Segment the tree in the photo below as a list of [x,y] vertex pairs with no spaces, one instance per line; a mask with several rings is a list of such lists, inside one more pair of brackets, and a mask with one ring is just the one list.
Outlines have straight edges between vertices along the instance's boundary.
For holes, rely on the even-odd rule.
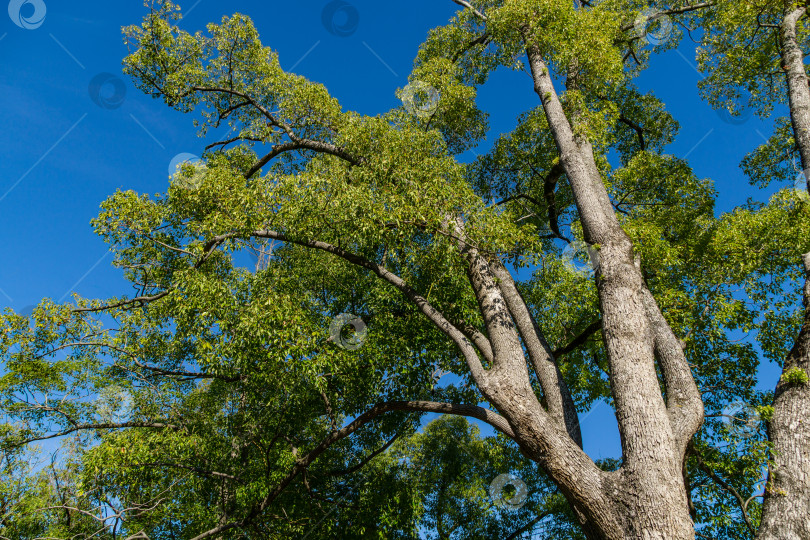
[[[810,190],[810,88],[804,60],[808,44],[807,2],[754,2],[738,5],[720,1],[707,15],[710,30],[706,35],[701,65],[710,75],[704,82],[704,90],[713,103],[741,97],[740,87],[750,95],[749,104],[762,113],[769,113],[775,103],[788,103],[789,121],[781,120],[776,135],[746,162],[750,177],[764,186],[780,178],[795,183],[797,191]],[[802,419],[810,408],[810,386],[807,381],[810,370],[810,252],[804,250],[802,255],[805,278],[793,277],[801,286],[804,309],[798,320],[800,331],[788,353],[782,355],[783,374],[775,390],[773,415],[769,423],[769,438],[773,443],[762,523],[758,538],[810,538],[810,443],[810,425]],[[782,264],[784,269],[790,268],[795,251]],[[795,155],[798,155],[801,168],[796,167]],[[765,166],[767,158],[775,167]]]
[[[405,480],[402,485],[418,493],[414,499],[421,502],[416,529],[424,532],[422,537],[431,539],[490,538],[516,539],[528,532],[541,532],[544,538],[582,538],[576,518],[564,498],[545,474],[513,446],[504,444],[498,436],[480,438],[480,431],[462,417],[446,415],[426,425],[422,432],[396,441],[389,452],[371,462],[366,474],[371,478],[383,478],[396,474]],[[398,491],[386,490],[389,498]],[[403,537],[413,537],[405,531]]]
[[[475,418],[498,430],[498,446],[472,445],[518,470],[528,470],[562,496],[533,504],[534,514],[572,515],[586,538],[695,538],[695,524],[713,533],[752,536],[761,511],[761,537],[807,536],[808,438],[787,436],[810,407],[807,379],[810,337],[810,269],[796,263],[810,248],[810,204],[792,189],[717,219],[711,182],[696,178],[684,160],[661,154],[679,127],[653,94],[642,94],[631,82],[659,50],[676,46],[677,39],[643,48],[645,35],[669,21],[704,24],[709,101],[732,96],[741,82],[761,90],[761,69],[740,70],[735,61],[767,64],[773,41],[763,36],[758,55],[739,54],[746,36],[723,32],[740,18],[754,34],[770,26],[745,4],[676,2],[646,11],[640,1],[456,1],[462,8],[448,25],[434,29],[420,50],[401,107],[375,118],[344,111],[322,86],[283,71],[246,16],[237,14],[194,35],[179,28],[176,6],[156,1],[141,25],[124,29],[131,51],[124,66],[139,88],[182,112],[200,111],[202,136],[228,126],[232,132],[207,147],[204,167],[185,166],[161,197],[119,191],[106,201],[94,225],[137,290],[134,296],[57,305],[44,301],[29,319],[10,313],[2,318],[3,409],[20,423],[6,428],[5,447],[87,431],[96,438],[68,468],[76,485],[72,504],[53,505],[98,521],[112,513],[115,533],[162,538],[333,536],[406,537],[417,523],[427,523],[446,538],[473,514],[480,489],[456,484],[471,471],[437,440],[414,434],[419,416],[428,411]],[[488,154],[469,166],[455,159],[486,134],[486,114],[475,106],[476,89],[499,67],[523,68],[523,56],[540,102]],[[803,65],[805,8],[769,1],[777,23],[794,133],[802,133],[810,97]],[[607,398],[615,410],[622,442],[621,463],[596,463],[583,451],[578,413],[599,398]],[[759,355],[752,343],[731,339],[737,329],[757,329],[760,347],[770,356],[785,352],[785,372],[771,407],[752,390]],[[731,416],[747,423],[758,414],[769,421],[770,446],[755,433],[742,435],[716,418],[739,397],[756,405]],[[234,266],[235,253],[282,243],[254,274]],[[746,161],[754,181],[785,140],[785,123],[770,144]],[[768,450],[772,461],[764,506],[749,497]],[[506,534],[498,515],[475,522],[473,534]],[[425,431],[473,438],[464,425],[448,420]],[[398,458],[431,463],[428,488]],[[461,384],[435,387],[436,368],[458,374]],[[531,281],[518,282],[508,267],[535,266]],[[789,287],[804,282],[804,309]],[[582,263],[574,273],[565,262],[578,253]]]

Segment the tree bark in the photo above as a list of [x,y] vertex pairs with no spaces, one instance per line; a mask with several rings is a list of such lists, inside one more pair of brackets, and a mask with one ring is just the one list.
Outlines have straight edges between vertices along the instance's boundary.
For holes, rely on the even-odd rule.
[[[810,383],[792,383],[782,378],[776,387],[773,405],[774,411],[768,427],[768,432],[772,447],[772,462],[769,467],[761,524],[757,538],[761,540],[810,540]],[[810,253],[803,255],[806,274],[803,294],[804,318],[798,338],[784,363],[783,374],[800,370],[807,376],[810,372]]]
[[498,260],[492,263],[494,276],[498,279],[498,285],[504,297],[506,305],[516,325],[542,388],[549,414],[560,424],[564,426],[573,440],[582,448],[582,438],[577,414],[573,398],[547,342],[543,334],[534,320],[510,273]]
[[[762,540],[810,540],[810,383],[790,382],[783,376],[776,387],[773,405],[774,411],[768,427],[768,434],[772,445],[772,462],[769,469],[761,522],[757,539]],[[780,28],[782,62],[786,72],[789,104],[794,135],[804,171],[810,167],[810,90],[804,64],[804,56],[797,37],[797,22],[806,15],[807,7],[800,7],[789,11],[783,19]],[[783,375],[810,375],[810,253],[803,254],[803,263],[806,274],[803,290],[804,318],[798,337],[783,366]]]
[[794,135],[801,159],[803,170],[807,170],[810,165],[810,89],[808,89],[808,79],[804,66],[804,54],[801,49],[797,34],[797,23],[806,15],[807,7],[801,7],[788,12],[781,22],[780,29],[782,65],[786,73],[789,107]]
[[[607,476],[614,489],[603,492],[611,501],[621,538],[655,539],[694,539],[694,533],[682,471],[686,442],[700,426],[703,416],[702,403],[693,378],[681,350],[673,349],[672,344],[677,342],[645,284],[635,261],[632,242],[620,226],[594,159],[592,147],[588,141],[576,135],[558,97],[546,63],[527,29],[524,36],[536,93],[540,98],[566,174],[572,187],[586,241],[599,247],[599,263],[596,279],[603,321],[603,334],[608,354],[611,388],[616,409],[624,461],[620,470]],[[672,389],[668,404],[661,393],[655,360],[660,363],[666,385]],[[572,505],[579,507],[579,501],[571,500]]]

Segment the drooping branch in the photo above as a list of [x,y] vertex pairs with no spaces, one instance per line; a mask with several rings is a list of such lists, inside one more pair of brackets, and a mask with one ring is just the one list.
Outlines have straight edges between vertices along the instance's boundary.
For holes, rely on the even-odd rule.
[[[454,342],[464,356],[475,382],[482,387],[486,387],[485,373],[478,355],[478,350],[464,333],[455,326],[425,298],[419,294],[401,278],[382,266],[366,258],[350,252],[332,244],[316,240],[295,239],[279,232],[266,229],[252,232],[252,236],[277,240],[327,252],[339,257],[355,265],[369,270],[401,291],[434,325]],[[234,236],[229,234],[217,238],[222,240]]]

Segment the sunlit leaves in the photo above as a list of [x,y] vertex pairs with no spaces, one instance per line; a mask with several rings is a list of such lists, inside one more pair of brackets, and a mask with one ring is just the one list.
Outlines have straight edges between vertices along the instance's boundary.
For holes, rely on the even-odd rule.
[[[698,84],[711,105],[726,110],[733,115],[739,115],[743,108],[751,107],[764,116],[771,112],[774,104],[786,101],[786,89],[779,49],[779,25],[790,3],[777,0],[756,0],[744,2],[724,1],[714,3],[703,21],[705,32],[698,54],[699,67],[709,75]],[[805,18],[799,24],[798,30],[801,47],[806,50],[809,36]]]

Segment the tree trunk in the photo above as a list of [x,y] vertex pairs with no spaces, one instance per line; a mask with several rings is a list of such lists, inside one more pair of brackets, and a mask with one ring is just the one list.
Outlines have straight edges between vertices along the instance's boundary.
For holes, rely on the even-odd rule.
[[[810,540],[810,384],[800,381],[810,375],[810,252],[802,257],[806,275],[803,291],[804,319],[798,338],[784,363],[782,377],[776,387],[773,405],[775,410],[768,426],[768,434],[773,446],[761,522],[758,536],[758,540]],[[804,57],[797,38],[797,23],[806,13],[806,6],[788,11],[780,26],[782,63],[786,72],[789,104],[795,141],[798,147],[803,169],[810,188],[807,172],[810,167],[810,90],[804,64]]]
[[[618,472],[605,472],[588,467],[573,445],[549,445],[544,411],[536,405],[529,384],[515,384],[524,380],[525,360],[518,344],[500,349],[505,356],[511,348],[513,361],[504,362],[503,372],[497,373],[487,386],[487,398],[509,422],[521,447],[548,471],[570,502],[582,515],[589,537],[611,539],[694,539],[694,526],[690,516],[682,468],[686,444],[701,424],[703,416],[702,401],[681,349],[672,345],[677,342],[645,285],[634,257],[632,242],[620,226],[596,165],[589,141],[574,136],[572,125],[564,113],[545,62],[525,31],[528,54],[536,91],[540,98],[560,155],[560,161],[572,186],[587,242],[598,245],[599,255],[597,282],[603,321],[603,333],[609,360],[611,385],[622,444],[623,464]],[[660,366],[669,395],[665,403],[656,371],[656,360]],[[558,421],[553,426],[561,439],[567,435]],[[480,305],[484,314],[499,301],[492,302]],[[480,278],[478,289],[487,289]],[[499,323],[497,332],[502,332],[504,325]],[[499,372],[497,358],[493,371]],[[473,275],[477,265],[471,264]]]
[[[758,540],[810,540],[810,383],[792,382],[783,378],[777,385],[774,398],[774,412],[769,424],[768,432],[772,445],[772,463],[770,467]],[[798,338],[784,364],[783,373],[799,373],[810,374],[810,253],[804,255],[804,264],[807,275],[804,287],[804,321]]]

